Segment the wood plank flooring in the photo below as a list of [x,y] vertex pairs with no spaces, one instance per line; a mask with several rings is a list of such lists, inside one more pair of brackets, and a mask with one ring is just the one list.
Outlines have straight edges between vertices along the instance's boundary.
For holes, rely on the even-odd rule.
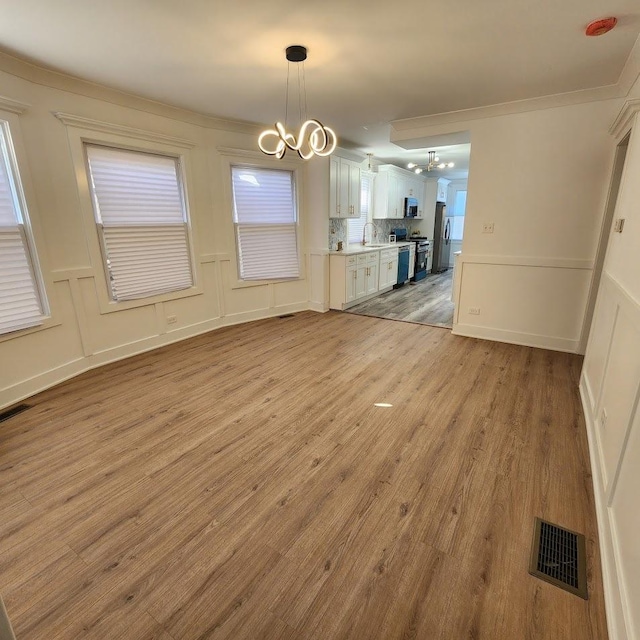
[[352,307],[346,311],[357,314],[449,328],[453,326],[454,305],[451,300],[453,269],[437,274],[430,274],[424,279],[414,283],[410,283]]
[[[577,391],[581,357],[459,337],[438,329],[341,313],[309,313],[226,328],[89,372],[31,399],[33,407],[0,425],[0,590],[19,640],[49,639],[188,640],[195,639],[388,640],[413,638],[421,640],[497,639],[602,640],[607,636],[586,434]],[[535,515],[586,534],[590,598],[587,602],[528,575],[527,568]]]

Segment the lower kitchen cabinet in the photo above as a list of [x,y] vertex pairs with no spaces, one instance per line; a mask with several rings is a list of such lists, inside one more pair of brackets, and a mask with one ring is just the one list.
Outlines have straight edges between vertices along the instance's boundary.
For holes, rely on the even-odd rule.
[[380,251],[370,250],[359,254],[330,254],[330,308],[334,309],[343,310],[368,298],[377,295],[379,288]]
[[396,247],[388,249],[384,249],[380,251],[380,262],[379,285],[379,290],[385,289],[397,283],[398,269],[398,249]]

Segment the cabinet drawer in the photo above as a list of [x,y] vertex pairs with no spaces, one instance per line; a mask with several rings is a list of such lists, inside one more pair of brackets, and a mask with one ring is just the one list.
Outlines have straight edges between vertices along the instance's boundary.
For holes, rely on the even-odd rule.
[[380,257],[382,261],[386,260],[390,260],[396,258],[398,253],[398,249],[396,248],[392,248],[394,249],[385,249],[380,252]]
[[374,251],[367,254],[367,263],[369,264],[376,263],[379,261],[380,257],[380,252],[378,251]]
[[357,256],[353,255],[355,256],[350,256],[346,258],[346,265],[349,266],[355,265],[357,261]]
[[361,254],[357,255],[357,263],[360,264],[364,264],[367,262],[368,256],[367,254]]

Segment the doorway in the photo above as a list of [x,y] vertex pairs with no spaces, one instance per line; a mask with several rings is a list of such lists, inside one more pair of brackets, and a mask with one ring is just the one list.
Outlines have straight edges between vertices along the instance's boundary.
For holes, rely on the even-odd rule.
[[580,352],[583,353],[587,343],[594,313],[604,262],[609,242],[615,210],[630,138],[630,132],[618,145],[616,149],[609,191],[605,208],[605,212],[602,224],[598,246],[585,314],[581,336]]

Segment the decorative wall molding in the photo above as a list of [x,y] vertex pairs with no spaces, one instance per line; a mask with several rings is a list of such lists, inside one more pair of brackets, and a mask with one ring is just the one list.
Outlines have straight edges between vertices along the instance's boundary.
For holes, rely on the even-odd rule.
[[625,102],[618,115],[610,127],[609,132],[617,139],[621,139],[631,130],[636,114],[640,112],[640,99],[632,99]]
[[216,149],[220,155],[233,158],[247,159],[252,164],[257,164],[263,166],[275,166],[283,168],[297,169],[305,166],[306,162],[296,155],[291,154],[280,160],[272,156],[268,156],[259,150],[234,148],[222,146],[218,146]]
[[85,80],[40,66],[5,53],[0,52],[0,70],[30,82],[125,107],[151,114],[207,128],[252,135],[258,135],[263,128],[261,124],[238,120],[215,117],[142,97]]
[[490,255],[468,254],[462,253],[460,256],[460,261],[466,263],[518,266],[558,268],[569,269],[592,270],[594,266],[593,260],[586,260],[556,257],[507,256],[497,255]]
[[640,326],[640,302],[630,295],[619,282],[604,270],[601,277],[599,304],[606,304],[610,309],[611,320],[606,333],[599,336],[606,346],[602,362],[602,372],[598,380],[589,379],[590,371],[587,359],[580,378],[580,394],[587,430],[600,546],[607,620],[610,640],[632,640],[631,631],[630,605],[625,592],[624,557],[620,547],[613,508],[617,489],[631,433],[640,407],[640,385],[636,385],[634,394],[629,406],[629,416],[623,426],[624,434],[618,457],[610,470],[606,469],[603,438],[607,427],[601,423],[602,410],[605,401],[604,394],[610,369],[610,359],[621,313],[636,326]]
[[428,127],[446,125],[475,120],[529,112],[600,101],[624,97],[628,91],[621,88],[616,84],[600,87],[509,102],[462,110],[391,121],[391,141],[409,139],[420,136],[419,131]]
[[104,350],[95,351],[89,356],[72,361],[23,381],[11,387],[0,390],[0,409],[11,405],[85,372],[113,362],[121,360],[171,344],[220,328],[281,315],[309,310],[308,303],[295,303],[268,308],[222,316],[163,333],[149,336],[140,340]]
[[31,105],[4,96],[0,96],[0,110],[2,110],[17,114],[21,114],[28,110]]
[[90,278],[95,277],[96,273],[93,267],[80,267],[76,268],[53,270],[52,275],[54,282],[61,282],[75,279]]
[[589,401],[588,383],[583,372],[579,387],[581,401],[585,418],[595,503],[604,591],[605,606],[609,640],[629,640],[625,630],[624,612],[621,605],[622,601],[619,585],[619,577],[616,564],[615,538],[605,494],[599,451],[599,446],[596,432],[594,416]]
[[52,114],[67,126],[95,131],[103,133],[120,135],[125,137],[186,148],[192,148],[196,146],[196,142],[186,139],[132,127],[105,122],[79,116],[62,112],[52,112]]
[[231,259],[231,255],[228,253],[211,253],[209,254],[201,254],[198,260],[202,264],[211,263],[223,260],[227,260],[227,261]]

